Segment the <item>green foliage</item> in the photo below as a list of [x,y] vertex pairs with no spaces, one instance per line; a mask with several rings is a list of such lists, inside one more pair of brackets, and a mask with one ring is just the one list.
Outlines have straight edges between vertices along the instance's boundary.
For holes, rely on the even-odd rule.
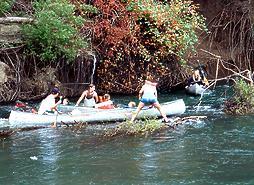
[[225,111],[230,114],[242,114],[251,113],[254,111],[253,106],[254,108],[254,87],[251,85],[245,82],[244,80],[240,79],[241,80],[237,80],[236,84],[234,85],[234,89],[235,93],[233,97],[225,103]]
[[96,49],[103,58],[101,63],[96,70],[99,77],[106,73],[109,74],[103,78],[103,86],[105,87],[100,86],[101,89],[117,89],[116,81],[120,84],[128,89],[135,89],[139,83],[139,79],[142,79],[148,72],[155,75],[170,86],[168,75],[173,62],[180,62],[177,68],[181,66],[187,53],[195,48],[195,45],[198,41],[198,32],[205,30],[204,18],[199,14],[197,6],[190,1],[180,0],[174,0],[162,2],[161,0],[114,0],[109,3],[99,0],[94,0],[94,4],[100,13],[94,17],[94,22],[90,26],[94,32],[93,43],[97,46]]
[[105,136],[111,137],[121,135],[148,135],[160,130],[161,129],[165,126],[155,119],[145,119],[147,120],[132,122],[129,121],[121,123],[118,127],[112,130],[108,130],[105,134]]
[[234,87],[235,89],[236,94],[235,95],[235,100],[237,104],[246,103],[250,105],[250,106],[254,106],[254,101],[253,97],[254,93],[254,87],[251,85],[245,82],[245,81],[241,79],[239,80],[238,80]]
[[2,16],[6,14],[10,11],[14,0],[1,0],[0,3],[0,16]]
[[[177,55],[181,60],[186,51],[190,49],[194,50],[194,45],[198,42],[197,29],[201,30],[205,30],[206,28],[204,21],[204,17],[200,15],[197,11],[198,7],[192,4],[192,1],[176,0],[170,1],[170,4],[163,2],[151,0],[132,0],[129,5],[128,10],[137,14],[138,18],[138,22],[144,38],[145,38],[144,44],[145,50],[151,50],[156,51],[152,54],[156,61],[160,61],[164,57],[170,55]],[[144,50],[144,54],[149,53],[151,54],[151,51],[145,52]],[[147,59],[151,59],[151,56],[148,56]]]
[[36,1],[33,5],[35,10],[34,17],[35,20],[33,24],[23,26],[23,30],[24,38],[27,44],[29,51],[37,55],[41,60],[46,61],[50,60],[55,61],[59,56],[63,56],[70,61],[74,59],[77,55],[79,51],[87,46],[87,42],[82,38],[79,32],[85,20],[80,16],[74,16],[75,6],[69,3],[68,0],[46,0],[44,1]]
[[89,5],[84,4],[80,5],[83,12],[87,12],[97,14],[98,12],[97,8],[90,5]]

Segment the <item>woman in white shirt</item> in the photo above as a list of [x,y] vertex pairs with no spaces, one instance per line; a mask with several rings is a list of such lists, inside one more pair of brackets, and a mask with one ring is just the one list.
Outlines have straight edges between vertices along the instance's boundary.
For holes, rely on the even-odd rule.
[[60,97],[60,99],[56,104],[55,99],[59,96],[60,92],[58,88],[53,88],[50,94],[44,99],[42,101],[39,108],[38,113],[39,114],[44,114],[48,112],[54,111],[55,113],[57,110],[57,105],[61,103],[61,98],[63,97]]

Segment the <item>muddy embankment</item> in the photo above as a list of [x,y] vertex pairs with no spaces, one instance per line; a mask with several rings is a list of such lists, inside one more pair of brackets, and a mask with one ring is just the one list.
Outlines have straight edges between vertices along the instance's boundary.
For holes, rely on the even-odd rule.
[[[96,69],[100,64],[99,57],[89,53],[85,56],[79,56],[73,64],[67,64],[64,60],[56,64],[52,63],[46,67],[32,58],[24,58],[23,52],[22,35],[20,35],[19,25],[25,23],[13,20],[8,22],[0,22],[0,41],[2,46],[0,49],[0,102],[5,102],[14,101],[18,99],[29,100],[35,100],[43,98],[48,92],[49,87],[56,85],[60,86],[62,93],[69,97],[77,96],[86,88],[86,84],[92,82],[97,85],[99,93],[107,92],[110,93],[133,93],[137,92],[139,86],[133,82],[138,81],[134,74],[134,79],[129,76],[125,78],[130,78],[128,86],[120,83],[113,85],[108,88],[103,80],[110,73],[106,72],[102,75],[98,75]],[[191,52],[186,56],[189,66],[194,67],[200,64],[207,66],[208,79],[222,78],[231,74],[232,70],[240,72],[246,69],[252,70],[254,67],[252,62],[253,58],[253,36],[252,27],[254,20],[254,2],[250,0],[243,1],[241,0],[217,0],[213,1],[205,0],[194,0],[195,3],[200,4],[200,11],[206,19],[208,31],[200,33],[199,42],[196,47],[198,51],[195,53]],[[182,67],[172,62],[167,75],[160,79],[160,84],[159,89],[166,91],[171,89],[183,87],[189,74],[190,68]]]

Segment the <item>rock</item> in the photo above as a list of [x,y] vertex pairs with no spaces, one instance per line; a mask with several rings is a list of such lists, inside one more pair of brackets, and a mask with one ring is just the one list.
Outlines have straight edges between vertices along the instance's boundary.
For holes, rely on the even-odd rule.
[[20,25],[19,25],[15,23],[11,24],[0,24],[0,42],[5,43],[18,43],[22,42],[21,37],[20,29]]
[[8,81],[8,77],[11,76],[11,71],[10,67],[6,64],[0,61],[0,84],[6,83]]

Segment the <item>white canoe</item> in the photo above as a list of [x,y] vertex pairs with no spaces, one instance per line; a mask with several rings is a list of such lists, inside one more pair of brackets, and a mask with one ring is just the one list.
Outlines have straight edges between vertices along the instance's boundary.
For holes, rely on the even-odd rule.
[[[9,118],[9,126],[12,128],[21,128],[28,127],[43,126],[47,126],[54,122],[61,123],[67,123],[84,122],[89,123],[100,122],[123,121],[131,118],[131,114],[136,110],[132,108],[124,108],[106,109],[84,108],[80,108],[77,109],[78,114],[70,114],[63,113],[65,114],[51,115],[40,115],[33,113],[17,111],[11,111]],[[163,109],[168,116],[175,115],[179,115],[184,113],[186,108],[183,99],[177,100],[161,104]],[[159,117],[160,115],[159,111],[155,108],[146,108],[142,110],[136,119],[146,118]]]
[[191,85],[186,87],[186,91],[188,94],[195,95],[200,95],[204,93],[205,89],[203,85],[200,85],[196,83],[192,84]]

